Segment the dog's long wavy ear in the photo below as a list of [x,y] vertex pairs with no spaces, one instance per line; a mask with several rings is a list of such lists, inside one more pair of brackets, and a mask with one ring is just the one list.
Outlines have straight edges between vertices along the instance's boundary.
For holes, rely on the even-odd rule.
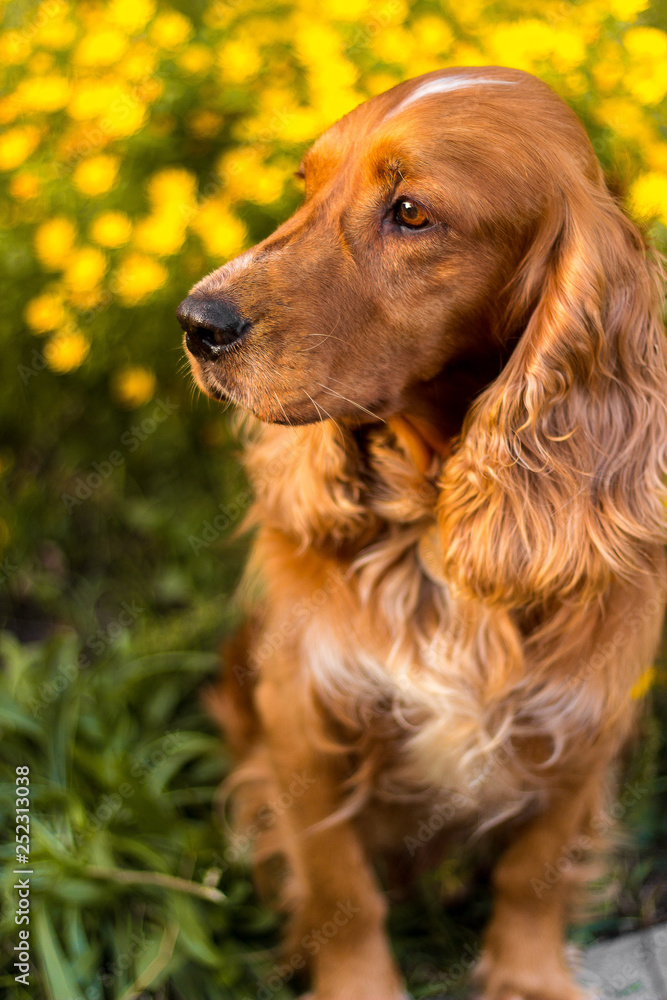
[[648,567],[655,544],[665,540],[663,481],[667,440],[667,379],[660,264],[646,249],[641,234],[616,205],[603,183],[585,179],[567,189],[543,224],[512,285],[508,324],[522,334],[502,374],[475,402],[464,425],[459,448],[445,466],[441,482],[439,514],[446,573],[458,591],[513,607],[552,600],[588,600],[614,578],[631,578]]

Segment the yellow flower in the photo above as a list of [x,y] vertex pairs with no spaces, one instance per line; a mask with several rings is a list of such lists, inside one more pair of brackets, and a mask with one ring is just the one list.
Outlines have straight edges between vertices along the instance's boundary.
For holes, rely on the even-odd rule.
[[67,20],[62,16],[66,10],[64,3],[60,14],[51,13],[51,16],[39,19],[35,35],[35,42],[49,49],[58,50],[66,49],[73,41],[77,32],[77,28],[74,22]]
[[223,118],[220,114],[206,109],[202,109],[191,114],[187,120],[187,129],[198,138],[209,138],[217,134],[222,126],[223,122]]
[[86,292],[96,288],[105,273],[107,264],[105,255],[95,247],[85,247],[74,251],[69,259],[62,278],[67,288],[75,292]]
[[197,179],[194,174],[183,168],[167,168],[155,173],[148,182],[147,191],[149,199],[154,206],[159,207],[167,205],[190,205],[194,200],[197,188]]
[[624,33],[623,38],[623,46],[632,58],[640,60],[647,59],[654,61],[663,61],[667,56],[667,34],[659,29],[651,27],[634,27]]
[[16,199],[21,201],[33,199],[39,192],[41,185],[39,178],[35,174],[25,171],[13,176],[10,182],[9,187],[10,194]]
[[50,112],[61,109],[68,103],[71,91],[71,85],[65,77],[54,74],[42,77],[32,77],[25,80],[19,85],[15,94],[15,99],[26,111],[43,111]]
[[[120,137],[132,135],[139,130],[146,120],[146,107],[128,91],[123,88],[101,121],[101,127],[113,137]],[[155,81],[152,90],[152,97],[149,93],[150,88],[147,84],[143,89],[144,100],[153,100],[161,93],[162,85],[159,81]]]
[[105,10],[107,20],[121,28],[129,34],[133,34],[142,29],[155,13],[156,5],[155,0],[112,0]]
[[0,170],[11,170],[23,163],[39,144],[41,131],[35,126],[26,125],[13,128],[0,135]]
[[656,683],[658,676],[658,670],[653,666],[647,668],[641,676],[635,683],[631,690],[631,696],[633,700],[639,700],[645,697]]
[[185,238],[187,222],[190,216],[189,212],[187,216],[176,206],[154,212],[136,224],[134,235],[134,242],[139,249],[160,256],[170,255],[180,249]]
[[31,73],[38,75],[46,73],[52,68],[55,59],[51,53],[41,51],[35,53],[28,62],[28,67]]
[[261,204],[268,204],[276,200],[282,193],[287,172],[280,167],[264,164],[260,152],[254,147],[241,147],[226,154],[219,160],[217,168],[219,174],[225,181],[227,198],[233,201],[246,200]]
[[198,234],[211,257],[231,258],[240,252],[247,235],[244,224],[236,216],[232,215],[224,202],[217,198],[212,198],[202,204],[192,226]]
[[274,111],[267,115],[241,121],[234,131],[235,136],[238,140],[246,142],[254,142],[259,138],[265,141],[267,136],[272,137],[280,136],[283,141],[287,142],[300,143],[314,139],[318,133],[320,119],[314,108],[301,106],[294,104],[284,107],[278,116]]
[[80,366],[89,351],[89,343],[80,332],[74,329],[68,329],[54,335],[44,347],[44,357],[49,367],[57,373],[66,373]]
[[73,54],[73,63],[83,66],[108,66],[117,62],[127,49],[128,43],[127,37],[118,30],[103,28],[84,36],[79,43]]
[[654,132],[641,108],[634,101],[627,99],[613,99],[598,102],[596,113],[600,120],[607,124],[621,137],[643,145],[651,141],[654,136]]
[[389,71],[370,74],[365,80],[367,92],[371,97],[382,93],[396,85],[400,82],[401,76],[394,71]]
[[667,33],[655,28],[647,27],[637,27],[626,32],[623,39],[624,46],[630,57],[631,64],[625,74],[624,81],[628,91],[642,104],[657,104],[667,95]]
[[314,103],[316,107],[319,120],[317,132],[327,128],[332,122],[337,120],[355,108],[361,102],[358,94],[350,88],[329,86],[317,91],[314,95]]
[[262,64],[260,56],[256,48],[246,40],[232,40],[223,45],[219,51],[217,61],[220,68],[221,80],[225,83],[244,83],[256,76],[260,69]]
[[530,19],[509,23],[502,23],[493,29],[486,43],[493,57],[501,64],[529,71],[533,70],[536,63],[548,58],[552,51],[554,30],[547,22],[534,19]]
[[659,172],[661,171],[667,175],[667,142],[663,141],[656,141],[651,139],[646,145],[644,150],[647,162],[649,166]]
[[203,72],[209,68],[213,60],[213,55],[211,51],[207,46],[200,44],[191,44],[179,55],[177,61],[180,67],[186,72],[190,74],[197,74]]
[[142,126],[146,116],[145,102],[155,99],[161,91],[163,85],[160,81],[148,79],[142,83],[140,95],[136,94],[139,88],[131,89],[119,79],[103,78],[80,80],[74,87],[73,94],[67,109],[69,116],[77,120],[86,120],[99,117],[101,130],[109,137],[130,136]]
[[101,286],[99,285],[89,289],[79,289],[67,288],[66,293],[67,302],[79,309],[85,311],[92,310],[102,303],[106,296],[110,300],[110,294]]
[[100,79],[84,79],[76,82],[74,86],[72,96],[67,109],[69,115],[76,120],[86,120],[104,114],[121,96],[118,86],[111,80],[107,78]]
[[326,64],[330,58],[337,59],[341,52],[341,40],[324,21],[311,15],[305,15],[297,14],[293,20],[295,33],[294,44],[298,55],[301,62],[310,67]]
[[667,226],[667,173],[656,171],[650,171],[639,176],[631,186],[629,194],[631,208],[639,217],[651,219],[656,217]]
[[0,98],[0,124],[9,124],[14,121],[21,110],[16,101],[13,94],[8,97]]
[[412,32],[400,26],[390,27],[382,28],[372,42],[372,47],[374,52],[382,61],[401,65],[405,65],[417,51],[417,42]]
[[111,248],[119,247],[128,241],[132,232],[132,222],[126,214],[118,211],[108,211],[97,216],[91,227],[92,238],[100,245]]
[[153,258],[139,253],[130,253],[122,261],[115,275],[115,290],[120,300],[127,306],[134,306],[145,299],[156,290],[164,285],[168,277],[168,273],[165,267]]
[[439,54],[449,51],[454,39],[453,32],[445,20],[441,17],[433,15],[426,15],[414,22],[411,29],[421,51],[430,54]]
[[43,266],[49,270],[58,270],[64,268],[70,256],[76,236],[76,228],[70,219],[63,217],[54,217],[39,226],[35,233],[34,242],[36,255]]
[[76,168],[73,175],[73,181],[78,190],[89,196],[97,196],[110,190],[115,185],[120,161],[118,157],[105,154],[101,154],[82,161]]
[[182,14],[176,11],[167,11],[159,14],[152,24],[150,30],[150,35],[153,41],[163,49],[172,50],[184,43],[189,37],[193,30],[191,21]]
[[62,298],[57,292],[45,292],[29,301],[24,311],[24,317],[27,323],[35,333],[42,334],[59,328],[66,322],[66,315]]
[[144,80],[155,72],[159,59],[158,50],[144,42],[133,43],[130,50],[118,65],[116,71],[129,80]]
[[625,70],[623,59],[623,51],[621,45],[617,42],[606,42],[600,48],[601,57],[592,68],[592,75],[598,90],[604,93],[608,93],[614,90],[622,80]]
[[327,19],[346,21],[357,21],[367,13],[369,8],[369,4],[368,0],[319,0],[318,9]]
[[453,47],[450,55],[448,58],[448,65],[453,66],[483,66],[489,64],[489,56],[481,52],[480,48],[464,42],[456,42]]
[[618,20],[626,22],[633,22],[639,13],[645,9],[648,5],[648,0],[607,0],[607,6],[610,11]]
[[136,408],[146,403],[153,397],[156,387],[156,375],[150,370],[140,366],[134,366],[123,369],[115,375],[112,385],[113,396],[124,406],[131,409]]
[[7,31],[0,34],[0,63],[7,65],[16,65],[25,63],[31,50],[30,42],[23,32],[15,31]]
[[653,65],[649,63],[642,66],[629,69],[624,73],[624,82],[628,91],[643,105],[654,105],[660,103],[667,93],[667,64]]
[[551,61],[559,72],[566,73],[577,68],[585,61],[586,51],[585,41],[579,32],[566,28],[558,28],[552,31],[552,40]]

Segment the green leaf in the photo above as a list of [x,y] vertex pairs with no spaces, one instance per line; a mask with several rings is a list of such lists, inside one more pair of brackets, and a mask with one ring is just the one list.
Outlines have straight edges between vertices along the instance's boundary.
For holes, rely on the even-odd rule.
[[33,912],[33,917],[38,950],[43,965],[51,1000],[84,1000],[83,994],[80,990],[72,969],[62,950],[56,935],[50,918],[45,908],[35,904]]

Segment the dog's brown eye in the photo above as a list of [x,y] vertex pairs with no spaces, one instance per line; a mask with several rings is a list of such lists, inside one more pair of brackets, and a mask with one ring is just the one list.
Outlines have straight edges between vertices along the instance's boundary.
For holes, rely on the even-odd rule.
[[409,199],[404,199],[397,202],[395,208],[394,213],[395,221],[400,225],[412,228],[423,228],[429,221],[428,217],[424,209],[417,203]]

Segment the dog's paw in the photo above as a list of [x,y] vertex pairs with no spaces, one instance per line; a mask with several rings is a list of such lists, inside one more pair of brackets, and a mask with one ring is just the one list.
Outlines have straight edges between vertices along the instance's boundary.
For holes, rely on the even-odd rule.
[[528,975],[494,977],[478,995],[478,1000],[590,1000],[590,996],[581,990],[572,980],[565,976],[559,977],[558,981],[542,979],[541,982],[537,976]]
[[477,995],[477,1000],[591,1000],[590,995],[578,987],[567,969],[559,962],[545,960],[542,964],[509,966],[500,961],[492,961],[487,954],[476,968],[475,979],[481,988]]
[[334,995],[309,993],[300,997],[299,1000],[411,1000],[408,994],[403,992],[380,996],[370,992],[368,987],[361,992],[354,992]]

